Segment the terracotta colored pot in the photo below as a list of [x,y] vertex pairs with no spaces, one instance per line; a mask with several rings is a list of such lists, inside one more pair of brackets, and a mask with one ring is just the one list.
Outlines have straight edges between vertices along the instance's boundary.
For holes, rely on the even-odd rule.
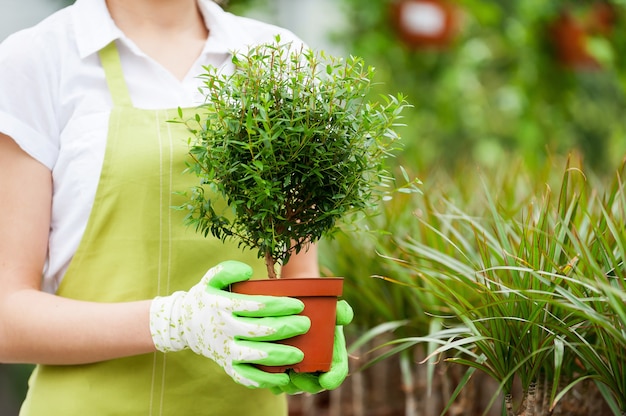
[[455,37],[457,30],[458,20],[456,7],[445,0],[399,0],[391,3],[391,14],[392,22],[401,39],[410,47],[416,48],[427,47],[447,47]]
[[288,366],[257,366],[265,371],[275,373],[286,372],[289,368],[299,373],[312,372],[324,372],[329,370],[332,360],[336,312],[337,297],[342,294],[343,284],[343,278],[305,278],[297,279],[284,278],[248,281],[236,283],[231,286],[231,291],[242,294],[259,295],[287,296],[298,298],[304,303],[305,307],[301,315],[307,316],[311,321],[311,329],[305,334],[277,342],[297,347],[304,352],[304,360],[299,363]]
[[583,24],[574,18],[572,14],[565,11],[549,26],[549,31],[555,51],[560,62],[567,68],[580,69],[596,69],[601,66],[594,57],[588,52],[586,44],[588,35]]

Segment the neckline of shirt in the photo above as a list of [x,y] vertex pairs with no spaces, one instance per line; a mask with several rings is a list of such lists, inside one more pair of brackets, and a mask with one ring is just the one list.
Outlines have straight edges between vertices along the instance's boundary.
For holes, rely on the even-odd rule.
[[[105,0],[77,0],[73,5],[73,27],[75,31],[75,37],[80,57],[83,58],[96,53],[111,42],[119,39],[126,43],[134,52],[140,55],[145,55],[117,26],[109,13]],[[239,44],[234,40],[243,38],[241,34],[233,27],[235,23],[232,15],[226,12],[212,0],[197,0],[209,34],[201,54],[216,53],[231,53]]]

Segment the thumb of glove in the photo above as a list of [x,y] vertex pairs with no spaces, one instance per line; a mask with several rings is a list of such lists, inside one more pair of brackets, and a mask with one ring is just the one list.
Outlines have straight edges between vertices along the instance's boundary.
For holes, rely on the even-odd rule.
[[233,283],[249,280],[253,274],[253,269],[248,265],[239,261],[227,260],[212,268],[207,271],[202,280],[206,285],[215,289],[223,290]]

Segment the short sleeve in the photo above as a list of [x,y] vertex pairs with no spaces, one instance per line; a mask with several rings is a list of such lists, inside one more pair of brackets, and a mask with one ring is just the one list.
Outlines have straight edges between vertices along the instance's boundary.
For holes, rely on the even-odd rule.
[[58,108],[58,82],[53,81],[57,78],[59,63],[54,60],[54,45],[50,44],[52,40],[45,41],[31,28],[9,36],[0,46],[0,132],[11,137],[24,151],[49,168],[53,168],[59,152],[59,131],[58,118],[55,110]]

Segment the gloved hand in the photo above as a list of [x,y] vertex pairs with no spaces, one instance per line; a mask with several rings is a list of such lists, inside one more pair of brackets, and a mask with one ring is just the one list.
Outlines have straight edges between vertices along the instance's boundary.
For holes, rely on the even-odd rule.
[[285,393],[290,394],[297,394],[305,392],[312,393],[317,393],[323,390],[332,390],[340,386],[348,374],[348,357],[343,329],[343,325],[347,325],[352,321],[354,314],[352,309],[345,299],[337,302],[336,322],[332,361],[330,371],[321,373],[297,373],[292,370],[288,371],[290,380],[288,384],[274,387],[270,390],[275,394]]
[[216,362],[237,382],[248,387],[269,388],[289,384],[288,374],[271,374],[256,368],[252,363],[268,365],[291,365],[303,360],[303,353],[295,347],[275,343],[261,342],[284,339],[305,333],[310,329],[310,321],[307,317],[295,315],[305,308],[301,301],[289,297],[255,296],[231,293],[226,290],[231,283],[248,280],[252,274],[252,269],[246,264],[234,261],[226,261],[209,270],[199,283],[186,292],[176,292],[169,296],[156,298],[152,301],[150,313],[150,331],[157,350],[164,352],[180,351],[187,348]]

